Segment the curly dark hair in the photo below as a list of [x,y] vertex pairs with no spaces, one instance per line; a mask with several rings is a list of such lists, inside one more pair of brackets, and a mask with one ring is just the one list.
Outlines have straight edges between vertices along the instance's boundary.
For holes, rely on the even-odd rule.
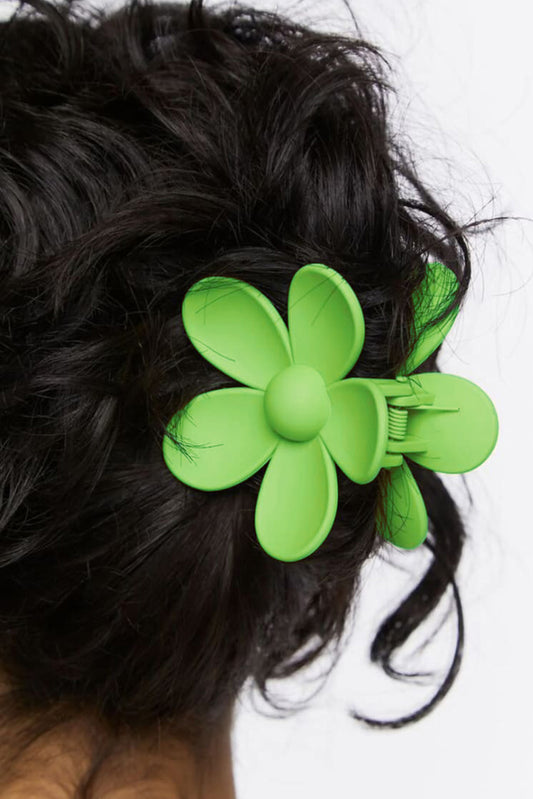
[[[460,284],[452,306],[459,306],[471,280],[467,228],[454,220],[420,180],[410,155],[395,139],[388,120],[388,67],[378,49],[360,38],[320,33],[275,14],[240,6],[207,11],[199,0],[183,5],[133,2],[115,12],[85,11],[81,5],[30,0],[0,27],[0,280],[0,664],[9,688],[1,698],[3,718],[33,719],[41,731],[76,713],[96,713],[115,733],[122,728],[145,730],[162,723],[190,738],[225,716],[248,677],[268,696],[268,679],[291,675],[339,639],[360,585],[361,565],[387,545],[375,531],[383,481],[358,486],[339,473],[339,509],[330,536],[313,555],[297,563],[281,563],[267,556],[256,541],[252,516],[262,472],[230,490],[206,493],[181,485],[166,468],[160,447],[168,420],[196,394],[235,383],[200,357],[184,333],[180,310],[185,291],[203,276],[222,274],[242,279],[261,289],[284,317],[290,279],[304,263],[322,262],[339,271],[355,290],[364,311],[367,339],[353,376],[394,377],[413,348],[413,294],[424,278],[428,260],[438,260],[454,271]],[[414,589],[379,627],[370,657],[395,677],[394,654],[452,587],[461,622],[453,664],[433,699],[414,714],[382,724],[400,725],[421,717],[447,692],[459,667],[463,636],[460,602],[454,578],[466,532],[456,507],[438,475],[409,462],[428,508],[431,562]],[[436,370],[436,352],[420,369]]]

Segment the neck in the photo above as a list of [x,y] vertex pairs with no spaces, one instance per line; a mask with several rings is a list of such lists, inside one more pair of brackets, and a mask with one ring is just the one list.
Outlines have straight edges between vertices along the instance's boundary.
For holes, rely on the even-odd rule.
[[[231,723],[204,749],[201,758],[185,743],[169,736],[139,743],[120,742],[106,758],[90,783],[90,795],[96,799],[143,799],[148,796],[160,799],[235,799],[231,745]],[[44,799],[71,799],[79,794],[79,786],[87,783],[87,777],[94,763],[94,750],[88,742],[87,735],[69,725],[65,729],[53,731],[26,748],[13,763],[5,780],[0,780],[0,799],[27,799],[31,796],[38,796]]]

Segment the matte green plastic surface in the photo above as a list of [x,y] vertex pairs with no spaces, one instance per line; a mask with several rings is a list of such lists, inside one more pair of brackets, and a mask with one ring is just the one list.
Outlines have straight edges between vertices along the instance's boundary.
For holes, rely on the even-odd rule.
[[[203,490],[220,490],[245,480],[270,460],[259,493],[255,520],[258,539],[267,553],[280,560],[293,561],[307,556],[321,544],[333,524],[337,505],[337,477],[333,458],[322,439],[323,430],[341,467],[369,482],[378,471],[387,440],[386,405],[379,391],[369,385],[352,392],[356,410],[361,414],[359,429],[349,418],[347,405],[336,385],[332,390],[334,409],[327,385],[349,372],[359,355],[364,341],[364,321],[360,305],[350,286],[336,271],[322,264],[310,264],[297,271],[289,287],[289,331],[271,303],[255,288],[234,278],[208,277],[194,285],[183,300],[184,328],[197,350],[217,368],[252,388],[221,389],[198,396],[172,418],[163,447],[165,462],[172,473],[184,483]],[[348,422],[343,441],[341,428],[343,417]]]
[[280,315],[267,298],[253,286],[233,278],[221,277],[208,277],[195,284],[187,293],[183,302],[183,323],[188,336],[203,357],[226,374],[249,386],[264,389],[275,374],[292,363],[287,329]]
[[315,438],[311,441],[299,443],[287,441],[280,442],[267,469],[261,485],[256,506],[255,523],[258,540],[265,551],[273,557],[283,561],[295,561],[306,557],[318,548],[330,531],[337,511],[337,479],[335,467],[320,438]]
[[326,385],[345,376],[355,364],[363,347],[365,330],[363,313],[357,298],[348,282],[336,271],[322,264],[310,264],[297,271],[291,282],[288,303],[288,316],[290,337],[294,363],[312,366],[321,373]]
[[331,402],[332,412],[321,434],[324,441],[331,455],[343,472],[353,481],[362,484],[372,481],[378,474],[386,451],[388,431],[388,416],[387,403],[383,395],[370,379],[348,378],[329,385],[328,391]]
[[313,368],[303,365],[293,365],[282,371],[271,381],[265,393],[265,412],[267,420],[274,431],[284,438],[295,441],[307,441],[318,435],[330,415],[331,407],[327,389],[321,375]]
[[455,275],[440,264],[428,264],[426,279],[415,296],[417,345],[402,374],[396,379],[345,378],[360,356],[365,337],[362,309],[350,285],[334,270],[322,264],[309,264],[296,271],[288,291],[288,328],[277,310],[255,287],[230,277],[208,277],[193,285],[183,300],[183,324],[192,343],[213,366],[245,385],[202,393],[171,418],[163,445],[164,461],[176,478],[195,488],[207,491],[221,490],[240,483],[268,464],[260,488],[254,518],[259,545],[272,557],[289,562],[309,556],[322,543],[333,525],[337,508],[337,465],[352,481],[363,484],[374,480],[382,468],[388,469],[390,483],[379,529],[384,537],[403,548],[413,548],[423,541],[427,532],[427,515],[423,499],[402,454],[435,471],[461,472],[474,468],[486,459],[495,445],[498,430],[497,415],[489,398],[478,386],[462,378],[436,373],[408,376],[443,340],[457,312],[450,313],[441,325],[425,327],[440,312],[458,290]]
[[439,324],[431,324],[432,320],[439,316],[455,297],[458,289],[458,282],[454,273],[448,268],[437,262],[427,264],[425,277],[413,296],[414,307],[415,311],[414,324],[415,333],[418,339],[414,349],[401,372],[404,376],[410,374],[428,358],[442,343],[453,324],[458,312],[458,308],[453,309]]
[[190,402],[185,410],[177,413],[170,422],[168,432],[184,446],[186,454],[177,446],[170,436],[165,436],[163,443],[163,454],[166,463],[171,472],[183,482],[195,488],[207,491],[225,489],[242,482],[261,468],[269,458],[278,442],[278,438],[267,423],[263,409],[263,392],[254,389],[240,387],[216,390],[199,395]]
[[403,462],[401,466],[389,470],[390,478],[390,483],[387,487],[385,505],[385,514],[386,522],[380,531],[383,537],[398,547],[405,549],[412,549],[422,544],[427,535],[428,523],[427,513],[424,501],[417,484],[407,464]]
[[426,452],[410,454],[410,458],[424,467],[443,473],[463,473],[475,469],[488,458],[495,446],[498,434],[498,418],[492,401],[480,387],[468,380],[458,376],[436,373],[421,373],[413,376],[413,380],[424,390],[432,392],[435,397],[433,405],[426,409],[412,409],[408,414],[407,435],[420,438],[428,444]]

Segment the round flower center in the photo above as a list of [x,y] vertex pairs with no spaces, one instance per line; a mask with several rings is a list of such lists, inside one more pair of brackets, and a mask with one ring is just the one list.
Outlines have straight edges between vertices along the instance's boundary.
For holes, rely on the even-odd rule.
[[319,432],[329,417],[331,407],[323,377],[314,369],[304,365],[293,365],[278,373],[270,382],[265,391],[264,405],[266,417],[273,430],[281,436],[290,440],[300,442],[312,440]]

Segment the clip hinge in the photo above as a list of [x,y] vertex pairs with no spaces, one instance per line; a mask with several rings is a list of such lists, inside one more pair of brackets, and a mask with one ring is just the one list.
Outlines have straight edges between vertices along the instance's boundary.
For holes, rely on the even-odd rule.
[[409,411],[435,409],[433,402],[435,398],[433,394],[421,390],[417,391],[416,380],[403,377],[393,380],[377,380],[378,386],[386,398],[388,413],[388,439],[386,452],[382,464],[382,468],[393,468],[401,465],[404,459],[403,454],[427,451],[427,443],[418,437],[408,435]]

